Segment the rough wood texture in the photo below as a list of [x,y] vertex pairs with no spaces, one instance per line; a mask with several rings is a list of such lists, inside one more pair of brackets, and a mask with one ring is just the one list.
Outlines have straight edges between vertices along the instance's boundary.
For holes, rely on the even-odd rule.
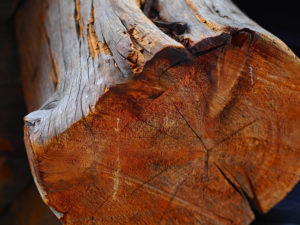
[[189,28],[183,35],[164,34],[141,10],[143,2],[135,0],[76,0],[50,1],[28,0],[19,11],[17,19],[17,30],[20,47],[22,73],[27,104],[31,112],[25,119],[25,141],[33,175],[42,197],[64,224],[198,224],[249,224],[254,217],[249,204],[250,200],[260,212],[266,212],[285,196],[299,179],[299,130],[300,115],[299,80],[300,63],[298,58],[279,40],[246,17],[229,1],[188,0],[156,1],[152,10],[160,20],[168,22],[186,22]]

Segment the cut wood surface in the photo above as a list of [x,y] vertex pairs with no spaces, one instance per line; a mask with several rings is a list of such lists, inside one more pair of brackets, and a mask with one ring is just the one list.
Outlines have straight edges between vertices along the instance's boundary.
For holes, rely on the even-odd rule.
[[[33,175],[42,197],[63,223],[71,225],[91,224],[249,224],[254,218],[250,203],[263,214],[282,199],[299,180],[300,170],[299,152],[300,118],[299,76],[300,61],[284,43],[249,19],[228,0],[164,0],[154,1],[147,18],[142,9],[144,2],[136,0],[73,0],[51,1],[27,0],[19,10],[16,21],[23,81],[27,105],[31,113],[25,117],[25,141]],[[188,29],[182,35],[166,27],[158,28],[159,24],[176,23],[186,24]]]

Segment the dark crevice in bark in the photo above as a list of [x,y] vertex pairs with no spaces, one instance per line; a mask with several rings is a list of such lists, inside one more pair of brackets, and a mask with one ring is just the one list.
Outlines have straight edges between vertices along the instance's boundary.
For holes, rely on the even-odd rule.
[[80,12],[80,4],[79,0],[74,0],[75,7],[74,14],[75,25],[76,29],[77,37],[79,40],[82,36],[83,31],[82,30],[82,26]]
[[143,11],[147,17],[148,15],[149,17],[150,12],[152,8],[153,2],[155,0],[146,0],[143,6],[142,5]]
[[86,29],[87,29],[87,39],[88,43],[89,55],[93,57],[91,58],[95,58],[98,53],[99,55],[99,49],[100,51],[98,44],[98,39],[97,35],[95,31],[94,22],[95,22],[94,13],[94,3],[92,0],[91,4],[90,19]]
[[[180,43],[191,53],[192,57],[198,57],[206,54],[219,48],[225,47],[235,36],[242,32],[247,32],[251,34],[251,44],[254,39],[255,32],[247,28],[237,30],[237,29],[228,28],[228,32],[224,33],[224,32],[219,35],[212,37],[207,38],[196,44],[193,44],[191,40],[187,38],[183,39],[181,35],[189,30],[188,24],[181,22],[171,22],[165,21],[160,17],[158,9],[156,0],[146,0],[142,8],[142,9],[146,16],[150,18],[155,25],[166,34],[175,40]],[[221,15],[219,10],[212,4],[213,9],[209,9],[214,12],[220,16],[225,18],[230,19],[227,15]]]
[[145,15],[151,19],[154,24],[162,31],[169,36],[179,42],[181,42],[181,37],[179,36],[183,34],[188,30],[188,26],[186,23],[182,22],[169,22],[164,20],[160,17],[159,12],[157,9],[157,1],[153,0],[145,0],[144,6],[142,8]]
[[159,18],[159,13],[156,6],[157,4],[157,0],[145,0],[145,2],[142,6],[142,9],[145,15],[151,19],[158,18]]
[[[137,46],[140,47],[143,52],[145,51],[146,53],[151,54],[151,52],[150,52],[142,45],[137,41],[136,40],[133,35],[134,29],[135,28],[130,28],[128,31],[129,36],[132,43]],[[120,19],[120,20],[124,26],[124,22]]]
[[214,47],[208,49],[203,51],[196,51],[192,48],[193,49],[188,49],[194,57],[198,57],[206,54],[220,48],[225,47],[228,43],[226,40],[224,43]]
[[[233,40],[234,42],[233,38],[243,32],[249,33],[251,36],[249,47],[249,49],[255,39],[255,34],[257,33],[247,28],[243,28],[243,29],[236,30],[232,30],[229,34],[225,33],[223,33],[215,37],[210,37],[206,39],[203,40],[196,45],[192,47],[188,44],[185,44],[188,46],[185,46],[188,51],[195,57],[198,57],[206,54],[219,48],[225,47],[226,45],[231,43]],[[207,49],[203,50],[202,49],[207,46],[213,46]],[[235,43],[232,44],[236,45]]]

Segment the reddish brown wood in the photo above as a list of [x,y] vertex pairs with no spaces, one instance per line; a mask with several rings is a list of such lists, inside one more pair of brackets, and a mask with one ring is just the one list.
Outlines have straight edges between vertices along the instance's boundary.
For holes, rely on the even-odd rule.
[[165,34],[142,13],[140,1],[119,0],[85,1],[45,1],[29,0],[18,13],[17,28],[20,47],[23,80],[28,107],[34,111],[25,118],[25,141],[33,175],[42,197],[64,224],[204,224],[249,224],[254,218],[249,201],[261,212],[265,213],[283,198],[299,180],[299,133],[300,129],[299,60],[282,42],[249,19],[228,1],[197,1],[189,0],[159,1],[153,9],[160,21],[187,23],[189,30],[181,35]]

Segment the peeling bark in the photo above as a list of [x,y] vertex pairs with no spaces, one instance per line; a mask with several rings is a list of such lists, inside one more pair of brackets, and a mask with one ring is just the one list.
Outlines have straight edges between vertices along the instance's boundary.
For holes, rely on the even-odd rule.
[[[249,201],[260,211],[265,213],[284,197],[299,180],[299,103],[299,60],[281,41],[249,19],[228,0],[209,1],[205,0],[198,1],[190,0],[156,1],[146,10],[147,17],[142,10],[148,2],[129,0],[80,0],[48,1],[28,0],[18,12],[17,24],[23,79],[27,104],[32,112],[25,118],[25,141],[33,175],[44,201],[57,213],[64,224],[101,224],[134,223],[157,224],[163,223],[178,224],[249,224],[254,218]],[[173,24],[187,25],[185,32],[174,32]],[[58,82],[54,83],[52,74],[56,74]]]

